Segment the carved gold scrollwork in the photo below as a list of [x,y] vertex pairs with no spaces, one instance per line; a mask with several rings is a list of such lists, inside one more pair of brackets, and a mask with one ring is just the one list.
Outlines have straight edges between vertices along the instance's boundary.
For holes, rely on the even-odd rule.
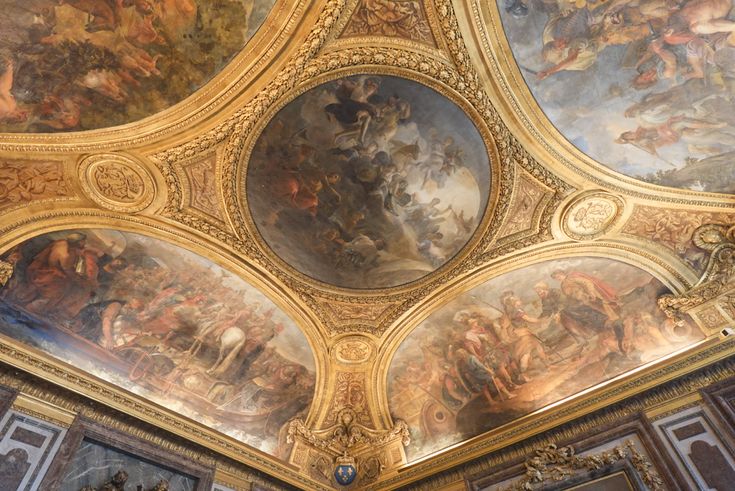
[[562,219],[562,228],[566,235],[575,240],[590,240],[605,234],[613,227],[620,217],[624,208],[623,201],[618,197],[604,191],[596,191],[581,195],[572,201],[563,212]]
[[10,279],[13,273],[14,266],[10,263],[2,260],[0,260],[0,286],[4,286]]
[[554,444],[550,444],[543,448],[536,449],[534,455],[526,460],[525,464],[526,472],[524,478],[510,486],[508,491],[525,491],[538,488],[542,483],[553,481],[563,481],[580,472],[598,470],[628,459],[648,488],[652,490],[658,490],[663,489],[663,482],[644,455],[640,453],[632,442],[628,441],[623,445],[616,446],[612,450],[593,455],[583,457],[575,455],[574,448],[570,446],[558,447]]
[[661,296],[658,300],[658,304],[665,314],[671,318],[679,320],[686,314],[696,309],[712,302],[720,302],[725,312],[729,312],[731,290],[728,286],[732,279],[735,272],[735,225],[704,224],[695,230],[692,240],[697,247],[710,253],[706,269],[703,275],[693,288],[679,295],[668,294]]
[[357,412],[349,407],[344,407],[338,413],[336,423],[324,429],[318,430],[310,430],[301,419],[294,419],[289,423],[287,431],[287,442],[296,445],[293,455],[303,452],[303,447],[309,448],[311,470],[319,470],[318,475],[331,482],[326,463],[333,465],[349,460],[357,468],[358,482],[366,483],[378,479],[386,465],[381,455],[388,449],[397,445],[407,446],[410,442],[408,426],[404,421],[398,420],[390,430],[375,430],[360,423]]
[[399,438],[405,447],[411,442],[407,424],[399,419],[390,430],[384,431],[371,429],[357,421],[357,415],[352,408],[343,408],[338,414],[337,423],[323,430],[309,430],[301,419],[294,419],[289,424],[287,441],[292,444],[297,436],[302,438],[313,446],[334,452],[336,457],[354,449],[359,446],[380,446]]

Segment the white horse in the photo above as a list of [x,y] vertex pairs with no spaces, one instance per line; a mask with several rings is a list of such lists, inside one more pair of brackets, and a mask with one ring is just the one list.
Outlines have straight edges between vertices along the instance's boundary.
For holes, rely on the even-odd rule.
[[214,364],[205,372],[210,375],[217,376],[224,375],[231,367],[233,363],[246,343],[247,337],[245,333],[240,327],[232,326],[224,330],[220,337],[220,344],[218,357]]

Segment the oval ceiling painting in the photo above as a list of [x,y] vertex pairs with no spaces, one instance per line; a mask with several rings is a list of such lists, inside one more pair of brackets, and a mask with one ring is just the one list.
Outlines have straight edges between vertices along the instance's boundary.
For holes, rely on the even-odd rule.
[[264,20],[275,0],[29,0],[10,0],[2,2],[3,14],[0,19],[0,132],[51,132],[90,130],[129,123],[161,111],[186,98],[218,73],[246,43]]
[[490,172],[488,155],[479,131],[460,108],[438,92],[416,82],[397,77],[372,75],[351,77],[325,83],[304,93],[275,115],[257,141],[248,166],[246,187],[249,208],[256,226],[266,242],[278,256],[300,272],[318,280],[343,288],[380,288],[401,285],[427,275],[452,258],[466,244],[480,222],[489,198]]
[[525,80],[543,111],[564,136],[581,151],[615,171],[656,184],[712,192],[734,192],[735,118],[732,110],[735,93],[735,22],[729,19],[732,2],[715,0],[649,1],[614,0],[558,1],[498,0],[503,25],[513,53]]
[[491,430],[702,339],[704,334],[689,324],[677,325],[662,314],[656,304],[657,297],[668,291],[660,282],[640,269],[614,260],[597,257],[547,261],[496,277],[457,297],[427,318],[399,346],[388,372],[389,404],[392,416],[406,421],[411,429],[412,442],[407,451],[412,460]]
[[280,427],[296,414],[305,417],[314,394],[315,370],[312,354],[304,335],[279,308],[252,286],[204,258],[167,243],[141,235],[104,229],[86,229],[49,233],[25,242],[4,254],[4,260],[14,264],[13,276],[0,291],[0,333],[51,355],[89,373],[269,453],[276,453]]

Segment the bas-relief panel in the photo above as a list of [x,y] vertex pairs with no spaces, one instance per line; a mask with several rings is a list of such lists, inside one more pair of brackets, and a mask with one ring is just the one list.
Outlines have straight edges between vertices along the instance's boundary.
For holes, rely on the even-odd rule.
[[19,205],[36,200],[70,196],[72,193],[67,182],[63,162],[54,160],[40,161],[17,159],[0,159],[0,209]]
[[672,250],[694,268],[700,271],[705,269],[710,254],[696,245],[692,239],[695,230],[705,224],[735,224],[735,213],[722,213],[661,208],[646,206],[636,206],[631,216],[624,226],[622,232],[651,240]]
[[618,172],[661,185],[716,192],[732,192],[735,188],[735,174],[731,164],[735,142],[735,120],[731,111],[734,93],[735,48],[732,34],[735,23],[728,18],[732,3],[727,0],[685,0],[680,2],[615,0],[603,1],[498,0],[502,22],[513,53],[525,80],[547,117],[571,143],[594,159]]
[[414,0],[361,0],[341,35],[343,37],[351,37],[373,35],[380,35],[390,37],[395,37],[413,40],[433,45],[434,41],[424,8],[423,2]]
[[276,114],[260,136],[250,158],[246,182],[248,204],[258,230],[276,254],[300,272],[327,283],[349,288],[377,288],[401,285],[429,274],[453,257],[465,245],[484,216],[490,185],[489,159],[479,131],[459,107],[435,91],[416,82],[392,76],[356,76],[322,84],[301,95]]
[[[196,479],[176,471],[162,467],[108,447],[85,438],[66,467],[60,491],[82,491],[135,489],[149,491],[195,491],[197,483]],[[104,487],[112,483],[113,487]]]
[[46,132],[87,130],[129,123],[163,110],[184,99],[220,71],[245,44],[264,20],[275,0],[105,0],[99,1],[3,0],[0,27],[3,37],[0,47],[0,132]]
[[304,335],[286,315],[254,287],[206,259],[162,241],[132,233],[103,229],[88,229],[49,233],[30,240],[9,251],[4,259],[15,264],[14,274],[0,293],[0,333],[48,353],[61,360],[267,452],[274,454],[279,428],[287,420],[308,410],[313,394],[315,378],[313,358]]
[[656,298],[667,290],[660,282],[640,269],[614,260],[598,258],[578,258],[548,261],[499,276],[461,295],[434,313],[417,327],[398,348],[388,372],[389,407],[393,416],[405,420],[410,426],[413,441],[407,451],[410,461],[488,431],[557,401],[663,356],[703,338],[702,332],[689,324],[677,325],[665,318],[656,305]]

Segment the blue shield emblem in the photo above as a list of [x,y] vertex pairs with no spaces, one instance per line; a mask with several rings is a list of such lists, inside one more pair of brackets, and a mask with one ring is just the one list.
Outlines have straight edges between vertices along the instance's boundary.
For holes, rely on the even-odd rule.
[[346,486],[352,483],[356,477],[357,473],[355,466],[351,464],[340,464],[336,466],[334,474],[336,481],[341,485]]

